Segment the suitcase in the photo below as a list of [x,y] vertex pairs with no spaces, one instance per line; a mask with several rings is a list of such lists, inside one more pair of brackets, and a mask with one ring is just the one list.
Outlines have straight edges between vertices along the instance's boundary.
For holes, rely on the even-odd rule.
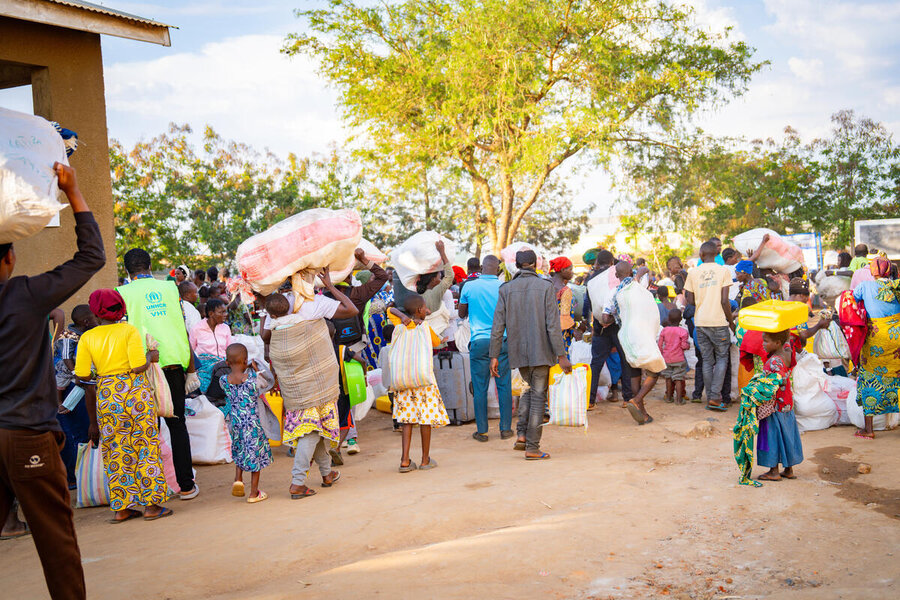
[[474,420],[474,399],[470,385],[471,379],[468,355],[453,351],[442,351],[434,356],[434,372],[436,383],[440,391],[442,399],[452,425],[460,425]]

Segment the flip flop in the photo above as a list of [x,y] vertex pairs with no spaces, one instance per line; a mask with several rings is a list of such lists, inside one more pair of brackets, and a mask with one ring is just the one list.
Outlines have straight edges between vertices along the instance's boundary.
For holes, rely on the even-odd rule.
[[723,405],[716,406],[711,404],[707,404],[705,408],[708,410],[718,412],[725,412],[729,409],[728,408],[727,406]]
[[337,466],[342,466],[344,463],[343,459],[339,450],[335,448],[328,450],[333,464]]
[[797,479],[797,476],[795,475],[787,475],[783,472],[779,474],[782,478],[790,480]]
[[141,512],[130,509],[130,513],[125,518],[121,519],[114,518],[108,519],[108,522],[112,524],[120,524],[126,521],[143,516]]
[[232,487],[232,496],[239,497],[243,497],[245,494],[245,488],[243,482],[235,481]]
[[643,425],[646,420],[638,407],[629,401],[623,402],[623,407],[626,408],[632,417],[639,425]]
[[21,538],[26,536],[31,535],[31,531],[27,523],[24,523],[25,528],[22,532],[12,535],[0,536],[0,540],[11,540]]
[[654,420],[652,416],[648,416],[644,422],[639,424],[640,425],[645,425],[653,422]]
[[316,490],[307,487],[306,491],[298,493],[290,493],[291,499],[293,500],[306,498],[316,494]]
[[514,445],[514,450],[520,451],[524,451],[526,447],[526,442],[517,440]]
[[151,521],[171,516],[173,514],[174,514],[172,510],[167,508],[163,508],[161,512],[157,515],[148,517],[147,515],[142,518],[146,521]]
[[262,490],[258,490],[258,496],[248,498],[246,503],[256,503],[261,502],[267,499],[268,495]]
[[341,471],[333,471],[328,474],[335,473],[330,483],[327,483],[323,480],[321,487],[326,488],[331,487],[340,480],[341,476]]
[[857,431],[854,433],[854,437],[867,440],[869,441],[873,441],[874,439],[874,433],[870,436],[866,434]]
[[550,455],[548,453],[544,452],[541,455],[537,456],[525,456],[525,460],[531,461],[542,460],[550,459]]
[[419,470],[428,470],[439,467],[437,463],[432,457],[427,464],[421,465],[419,466]]
[[410,461],[409,465],[405,466],[405,467],[401,465],[399,468],[399,472],[401,473],[405,473],[414,471],[418,468],[415,462],[411,461]]

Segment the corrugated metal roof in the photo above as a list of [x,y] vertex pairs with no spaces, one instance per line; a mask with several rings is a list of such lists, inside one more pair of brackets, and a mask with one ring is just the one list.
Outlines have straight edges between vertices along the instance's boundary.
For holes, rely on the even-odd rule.
[[176,28],[176,27],[163,23],[121,11],[109,8],[104,6],[77,0],[43,0],[52,3],[81,9],[143,24],[157,27]]

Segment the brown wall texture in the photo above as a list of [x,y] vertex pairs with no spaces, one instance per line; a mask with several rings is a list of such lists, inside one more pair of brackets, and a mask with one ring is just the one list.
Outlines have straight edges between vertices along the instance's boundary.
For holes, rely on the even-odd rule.
[[[41,67],[32,73],[35,113],[76,132],[79,138],[78,150],[70,157],[70,163],[76,170],[80,187],[100,226],[108,261],[103,269],[63,307],[68,321],[71,308],[77,303],[86,303],[90,292],[100,287],[112,287],[116,284],[115,239],[108,153],[108,143],[100,35],[0,17],[0,61],[8,61]],[[33,275],[49,270],[71,258],[75,251],[74,220],[70,208],[61,212],[60,227],[45,229],[36,236],[15,243],[17,258],[15,275]]]

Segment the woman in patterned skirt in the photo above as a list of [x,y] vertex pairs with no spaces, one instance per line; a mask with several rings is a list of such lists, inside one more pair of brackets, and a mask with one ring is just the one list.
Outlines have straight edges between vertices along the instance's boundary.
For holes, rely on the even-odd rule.
[[[86,387],[86,401],[91,423],[89,433],[93,444],[100,443],[110,494],[110,509],[116,512],[110,523],[119,523],[142,516],[146,521],[171,516],[172,510],[160,506],[167,498],[167,486],[160,459],[156,407],[145,374],[150,362],[158,362],[158,351],[148,351],[145,356],[138,330],[130,324],[119,322],[125,314],[125,302],[116,290],[100,289],[90,294],[89,307],[100,321],[100,325],[86,332],[79,340],[74,373]],[[96,373],[96,390],[90,380],[92,368]]]

